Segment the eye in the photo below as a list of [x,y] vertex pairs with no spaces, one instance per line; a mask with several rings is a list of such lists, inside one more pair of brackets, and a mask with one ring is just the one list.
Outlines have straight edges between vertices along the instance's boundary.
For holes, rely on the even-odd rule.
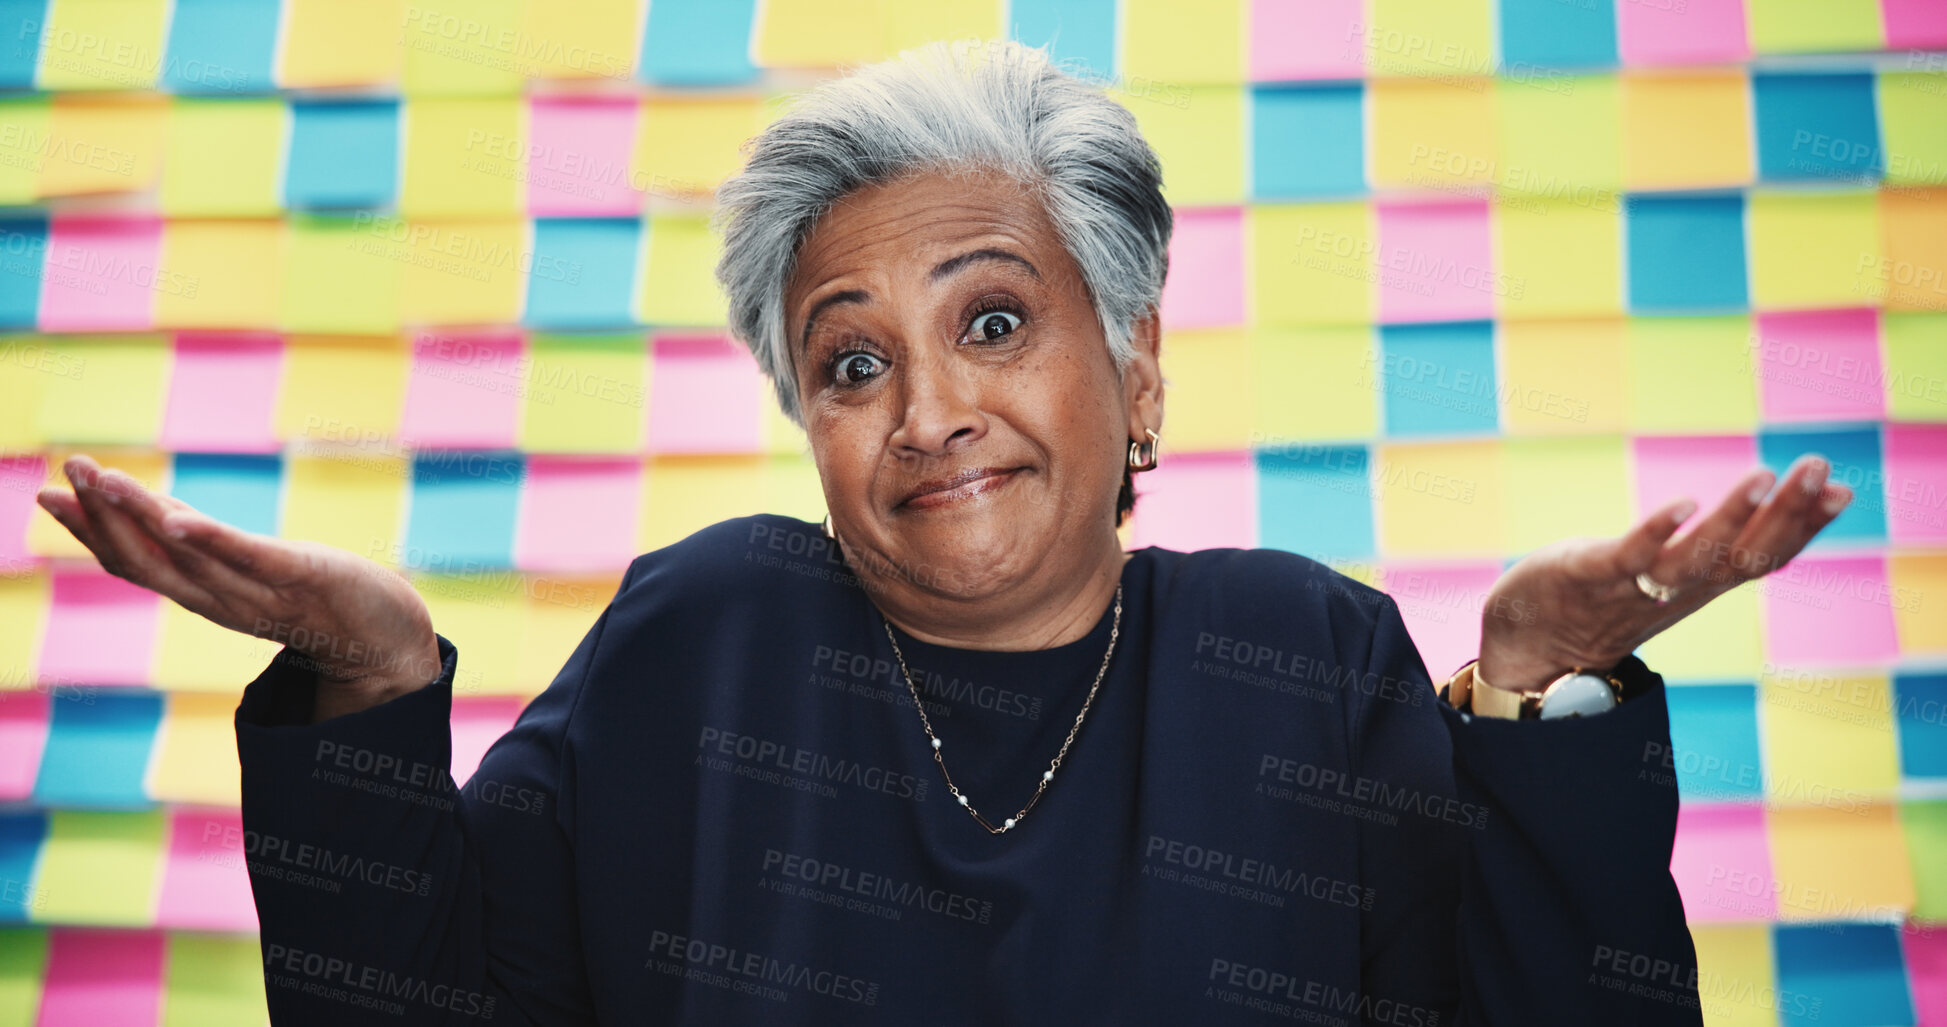
[[992,310],[979,313],[970,322],[968,332],[968,341],[977,342],[987,342],[1011,334],[1021,325],[1022,319],[1018,314],[1004,310]]
[[855,385],[876,376],[882,368],[882,360],[864,351],[853,351],[849,353],[840,354],[833,362],[834,380],[838,385]]

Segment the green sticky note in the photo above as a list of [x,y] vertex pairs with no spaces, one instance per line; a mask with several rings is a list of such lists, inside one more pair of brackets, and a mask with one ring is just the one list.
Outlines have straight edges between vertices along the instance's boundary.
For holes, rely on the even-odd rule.
[[1635,432],[1666,434],[1751,432],[1759,420],[1750,317],[1746,315],[1699,317],[1630,317],[1626,331],[1628,378],[1628,425]]
[[0,204],[23,207],[36,199],[40,168],[45,158],[42,150],[50,144],[50,102],[44,97],[10,98],[0,102],[0,150]]
[[0,1023],[24,1025],[34,1023],[41,997],[48,943],[45,928],[8,928],[0,930]]
[[1881,319],[1886,363],[1887,418],[1900,421],[1947,422],[1947,315],[1933,313],[1889,312]]
[[49,829],[42,850],[35,887],[43,901],[32,912],[35,922],[111,926],[146,926],[153,923],[166,826],[163,810],[135,812],[91,812],[56,810],[49,813]]
[[646,424],[645,400],[648,383],[649,364],[646,336],[639,334],[603,335],[535,335],[530,338],[530,359],[521,447],[530,452],[633,453],[642,447]]
[[1942,116],[1943,104],[1947,104],[1947,73],[1907,73],[1883,72],[1877,78],[1877,99],[1886,160],[1885,182],[1898,185],[1931,185],[1947,183],[1947,117]]
[[1884,46],[1879,0],[1748,0],[1747,13],[1753,51],[1762,54],[1778,53],[1877,50]]
[[1254,204],[1247,208],[1248,236],[1251,241],[1253,323],[1268,326],[1369,323],[1373,307],[1371,266],[1377,238],[1369,206],[1361,201],[1300,204]]
[[70,335],[42,337],[51,366],[79,368],[79,374],[48,376],[43,380],[39,414],[39,432],[47,441],[83,445],[122,444],[153,445],[159,431],[172,352],[165,335],[136,335]]
[[1631,527],[1629,466],[1624,438],[1619,435],[1588,435],[1584,436],[1544,436],[1507,439],[1503,452],[1508,521],[1506,527],[1510,552],[1524,553],[1567,536],[1617,536]]
[[1616,75],[1602,74],[1530,81],[1508,78],[1495,79],[1502,167],[1499,183],[1510,191],[1537,195],[1584,207],[1597,205],[1619,212],[1622,183],[1622,118],[1621,95]]
[[715,280],[714,270],[719,254],[719,240],[709,228],[706,218],[694,216],[653,216],[649,219],[647,247],[638,299],[641,321],[656,325],[721,326],[727,323],[728,301]]
[[1915,891],[1914,918],[1919,921],[1939,923],[1947,920],[1947,800],[1901,803],[1900,811],[1914,877]]
[[162,211],[173,216],[272,217],[281,212],[282,175],[289,116],[286,102],[276,99],[175,99],[169,112],[159,198]]
[[1876,267],[1883,251],[1876,193],[1870,189],[1826,192],[1752,192],[1747,210],[1752,308],[1764,310],[1833,308],[1871,305],[1881,280],[1869,276],[1868,269]]
[[294,217],[287,223],[285,272],[281,309],[282,327],[289,331],[356,334],[387,334],[399,325],[400,293],[404,264],[413,256],[405,241],[411,237],[401,223],[389,218],[360,215],[352,217]]
[[172,933],[168,939],[167,969],[161,1027],[262,1027],[266,1014],[262,956],[257,938]]
[[403,181],[399,203],[401,213],[411,218],[518,214],[524,212],[525,184],[532,167],[523,157],[525,100],[515,95],[503,98],[446,98],[409,100],[403,107],[404,136]]

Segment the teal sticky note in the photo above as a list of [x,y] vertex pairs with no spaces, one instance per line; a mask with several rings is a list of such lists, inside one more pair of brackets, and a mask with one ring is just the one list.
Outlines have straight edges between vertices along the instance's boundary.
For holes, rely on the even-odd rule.
[[151,806],[143,784],[148,761],[162,713],[162,696],[142,690],[98,689],[88,695],[92,702],[64,701],[52,703],[49,731],[33,793],[34,803],[44,806],[122,808]]
[[524,322],[532,327],[558,329],[605,329],[633,326],[632,300],[637,283],[636,260],[644,223],[634,218],[538,218],[533,221],[535,257],[529,279]]
[[1380,376],[1384,401],[1384,424],[1387,435],[1399,437],[1483,433],[1497,430],[1499,405],[1497,395],[1492,323],[1483,321],[1382,326],[1380,334]]
[[512,567],[516,514],[525,474],[524,456],[516,452],[435,451],[415,453],[405,569],[432,573],[463,574]]
[[1796,430],[1768,428],[1758,435],[1760,460],[1781,479],[1792,463],[1803,454],[1815,452],[1827,458],[1831,468],[1828,481],[1851,488],[1855,496],[1845,509],[1807,544],[1806,551],[1855,547],[1862,543],[1885,544],[1887,536],[1887,520],[1884,471],[1880,433],[1877,427],[1846,426]]
[[1874,77],[1871,73],[1851,74],[1794,73],[1752,75],[1752,88],[1760,178],[1770,181],[1854,182],[1879,180],[1885,172],[1885,158],[1878,133]]
[[1699,195],[1695,196],[1631,196],[1626,202],[1629,302],[1632,312],[1701,312],[1744,309],[1748,297],[1745,255],[1744,200],[1741,195]]
[[36,810],[25,810],[17,813],[0,814],[0,922],[27,922],[35,899],[32,886],[37,855],[47,832],[46,813]]
[[1010,38],[1034,46],[1047,46],[1056,64],[1067,72],[1087,81],[1107,81],[1116,74],[1116,0],[1015,0],[1008,8]]
[[758,72],[748,56],[756,0],[657,0],[649,5],[637,74],[643,81],[668,85],[693,86],[735,84],[753,79]]
[[40,49],[41,34],[46,23],[47,0],[0,0],[0,89],[33,90]]
[[1676,685],[1665,690],[1669,714],[1672,745],[1670,760],[1678,779],[1679,793],[1684,802],[1713,802],[1763,798],[1763,763],[1760,749],[1756,689],[1751,683]]
[[1259,199],[1362,196],[1367,190],[1364,172],[1364,87],[1360,83],[1280,86],[1260,85],[1252,89],[1252,194]]
[[272,57],[276,49],[281,0],[175,0],[163,68],[159,77],[162,88],[182,94],[229,94],[274,92]]
[[1322,559],[1371,559],[1376,553],[1369,448],[1359,444],[1308,444],[1256,451],[1255,458],[1258,481],[1260,545]]
[[277,455],[175,454],[171,494],[210,516],[247,531],[268,535],[277,534],[282,461]]
[[44,217],[28,216],[0,219],[0,329],[31,329],[35,327],[48,237],[48,224]]
[[1915,1021],[1898,928],[1890,925],[1859,923],[1828,923],[1797,926],[1773,925],[1773,940],[1779,993],[1816,996],[1820,1003],[1780,1003],[1781,1022],[1792,1027],[1866,1027],[1870,1025],[1912,1025]]
[[1607,68],[1617,64],[1618,52],[1615,0],[1500,0],[1499,19],[1502,65],[1498,72],[1508,81],[1529,83],[1537,88],[1550,88],[1565,80],[1548,72],[1556,67]]
[[399,131],[399,106],[396,100],[297,101],[292,103],[292,121],[285,182],[285,204],[291,209],[380,208],[394,204],[398,189]]

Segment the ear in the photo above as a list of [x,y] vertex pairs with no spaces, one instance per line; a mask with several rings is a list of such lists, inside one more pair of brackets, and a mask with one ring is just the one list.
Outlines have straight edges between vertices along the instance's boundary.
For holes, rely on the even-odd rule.
[[1122,375],[1129,440],[1147,442],[1146,428],[1161,433],[1164,413],[1164,383],[1160,369],[1160,331],[1158,309],[1152,305],[1146,313],[1131,323],[1132,341],[1135,355]]

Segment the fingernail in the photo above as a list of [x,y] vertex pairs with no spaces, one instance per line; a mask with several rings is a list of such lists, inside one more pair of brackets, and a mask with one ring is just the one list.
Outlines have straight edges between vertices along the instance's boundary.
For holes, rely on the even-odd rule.
[[1829,464],[1822,458],[1815,458],[1809,465],[1809,469],[1804,481],[1805,491],[1809,494],[1816,495],[1821,489],[1826,480],[1829,470]]
[[1698,509],[1695,500],[1686,499],[1672,510],[1672,519],[1679,524],[1688,519]]
[[1820,506],[1826,514],[1836,514],[1848,503],[1851,497],[1848,492],[1837,492],[1824,498]]
[[1761,503],[1775,481],[1775,475],[1766,470],[1754,482],[1747,494],[1747,501],[1754,506]]

